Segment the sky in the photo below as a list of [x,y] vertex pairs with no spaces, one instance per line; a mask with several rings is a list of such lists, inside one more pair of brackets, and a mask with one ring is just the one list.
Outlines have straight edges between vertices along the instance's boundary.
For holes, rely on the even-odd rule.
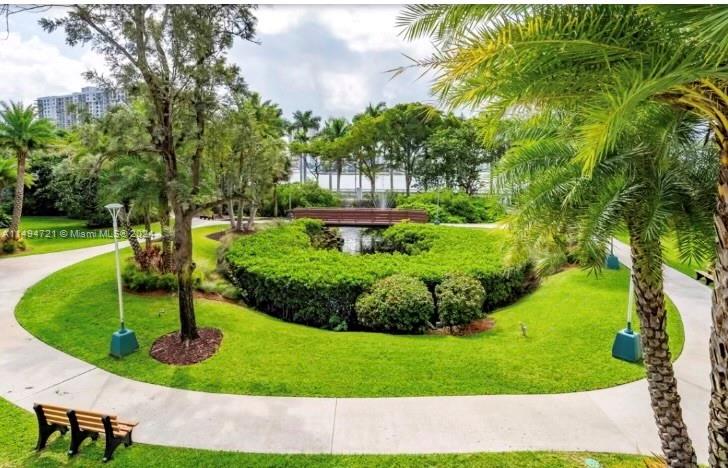
[[[412,63],[408,57],[427,57],[433,49],[428,41],[407,42],[400,38],[395,23],[400,7],[391,5],[365,6],[344,5],[330,6],[279,5],[275,6],[260,6],[256,11],[258,22],[256,38],[259,44],[238,41],[230,52],[229,60],[239,66],[250,88],[280,105],[287,117],[297,110],[311,110],[323,118],[343,116],[349,118],[360,111],[368,104],[383,101],[390,105],[402,102],[417,101],[436,104],[429,92],[430,81],[414,70],[395,77],[389,70]],[[75,92],[87,84],[81,75],[85,70],[105,70],[103,59],[89,47],[66,46],[63,30],[48,34],[37,25],[42,16],[61,14],[57,9],[44,13],[24,13],[11,16],[9,27],[0,24],[0,100],[20,100],[31,104],[37,97]]]

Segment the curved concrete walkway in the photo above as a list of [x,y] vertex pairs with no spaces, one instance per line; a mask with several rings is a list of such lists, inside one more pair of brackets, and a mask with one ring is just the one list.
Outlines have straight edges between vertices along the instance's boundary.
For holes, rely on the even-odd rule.
[[[109,245],[79,250],[0,260],[0,396],[29,410],[36,401],[107,410],[142,422],[135,432],[137,441],[165,445],[256,452],[354,453],[423,453],[532,450],[628,452],[648,454],[661,452],[644,380],[608,389],[576,393],[546,395],[377,398],[325,398],[271,397],[213,394],[168,388],[122,378],[79,360],[38,341],[17,324],[13,310],[27,288],[60,268],[111,250]],[[701,463],[707,460],[707,414],[709,390],[709,360],[707,348],[710,325],[710,289],[672,269],[665,268],[666,290],[681,312],[685,328],[685,348],[675,366],[686,420]],[[615,250],[623,263],[630,265],[627,247],[619,243]]]

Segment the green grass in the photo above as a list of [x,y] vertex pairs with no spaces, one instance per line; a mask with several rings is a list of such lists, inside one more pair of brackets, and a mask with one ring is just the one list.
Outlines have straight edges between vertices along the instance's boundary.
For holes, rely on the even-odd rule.
[[[24,216],[21,220],[20,230],[26,242],[26,250],[17,252],[13,255],[22,255],[39,254],[69,250],[89,247],[111,243],[113,231],[111,228],[93,229],[86,228],[86,221],[64,217],[42,216]],[[153,226],[153,230],[159,231],[158,223]],[[135,229],[143,229],[143,226],[136,226]],[[0,254],[1,258],[7,254]]]
[[[616,331],[624,327],[628,277],[628,270],[606,271],[598,278],[574,268],[546,279],[538,290],[514,304],[491,314],[497,324],[491,331],[470,337],[434,336],[408,336],[358,332],[333,332],[284,322],[245,307],[208,300],[197,300],[198,325],[221,328],[225,336],[217,356],[195,366],[175,367],[161,364],[149,357],[149,348],[156,338],[177,328],[176,297],[125,295],[127,324],[136,331],[142,349],[121,361],[108,356],[109,335],[117,326],[113,255],[107,254],[77,264],[52,275],[30,289],[15,311],[21,324],[38,338],[59,349],[109,371],[138,380],[176,387],[213,392],[264,395],[362,397],[440,395],[510,394],[568,392],[608,387],[645,377],[643,367],[611,358],[611,345]],[[683,345],[682,322],[670,303],[668,327],[674,357],[678,355]],[[215,245],[199,239],[217,227],[195,230],[197,261],[209,261]],[[528,327],[528,337],[521,336],[521,322]]]
[[[130,448],[118,447],[110,467],[221,467],[225,466],[254,468],[263,467],[358,467],[362,468],[389,467],[459,467],[463,466],[484,467],[508,467],[571,468],[583,467],[585,458],[597,459],[604,467],[636,468],[644,466],[644,457],[632,455],[609,454],[541,452],[486,453],[447,455],[391,455],[375,456],[349,455],[288,455],[223,452],[135,444]],[[35,446],[37,426],[33,415],[0,398],[0,467],[53,467],[57,466],[98,467],[103,454],[103,437],[97,442],[84,442],[79,455],[69,460],[67,454],[69,435],[63,437],[53,436],[48,447],[38,454],[31,449]]]
[[[680,256],[677,241],[674,233],[670,233],[662,238],[663,254],[663,260],[665,264],[694,279],[696,270],[708,271],[711,263],[710,260],[700,263],[683,261]],[[625,232],[621,232],[614,236],[624,243],[629,244],[629,235]]]

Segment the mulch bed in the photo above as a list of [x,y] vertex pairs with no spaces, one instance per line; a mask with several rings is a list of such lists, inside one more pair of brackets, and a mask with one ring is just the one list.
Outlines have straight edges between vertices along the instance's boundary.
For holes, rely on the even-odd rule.
[[198,328],[199,338],[192,341],[186,342],[181,341],[179,332],[172,332],[158,338],[153,344],[150,350],[150,355],[155,359],[165,364],[178,365],[189,365],[201,362],[213,356],[219,348],[223,337],[221,330],[214,328]]
[[206,237],[212,240],[219,241],[226,235],[231,233],[238,236],[245,236],[254,234],[256,232],[255,230],[245,231],[232,230],[228,229],[229,230],[225,230],[209,234]]

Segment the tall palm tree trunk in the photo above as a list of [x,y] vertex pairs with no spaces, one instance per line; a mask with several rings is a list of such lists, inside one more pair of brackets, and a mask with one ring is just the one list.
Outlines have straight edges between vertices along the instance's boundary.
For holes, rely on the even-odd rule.
[[126,206],[121,214],[123,226],[125,230],[128,241],[132,249],[135,260],[138,266],[144,270],[148,268],[143,255],[141,246],[131,223],[130,213],[129,211]]
[[718,180],[718,194],[714,222],[717,235],[716,258],[714,278],[715,279],[712,304],[712,326],[709,347],[711,362],[711,397],[709,407],[709,461],[711,466],[716,467],[728,466],[728,148],[723,148],[721,152]]
[[18,240],[20,237],[19,227],[22,214],[23,203],[25,183],[25,177],[27,158],[28,153],[23,150],[17,151],[17,167],[16,180],[13,204],[13,209],[11,221],[9,228],[6,234],[6,238],[14,240]]
[[677,386],[672,365],[666,328],[667,319],[663,289],[661,245],[659,240],[643,238],[635,229],[630,228],[631,257],[633,262],[632,277],[634,283],[636,308],[640,321],[641,338],[651,403],[663,451],[669,466],[684,468],[697,466],[696,455],[683,418]]

